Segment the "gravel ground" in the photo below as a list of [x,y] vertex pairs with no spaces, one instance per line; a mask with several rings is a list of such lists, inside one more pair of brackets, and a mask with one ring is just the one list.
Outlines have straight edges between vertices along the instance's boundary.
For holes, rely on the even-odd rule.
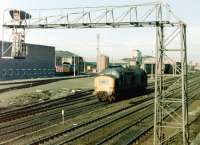
[[74,79],[64,80],[44,85],[36,86],[34,87],[17,90],[15,90],[3,93],[0,94],[0,108],[6,108],[10,107],[23,105],[26,104],[39,102],[50,99],[67,96],[68,94],[72,93],[77,90],[81,90],[94,88],[93,87],[93,77],[87,77],[89,78],[84,78]]

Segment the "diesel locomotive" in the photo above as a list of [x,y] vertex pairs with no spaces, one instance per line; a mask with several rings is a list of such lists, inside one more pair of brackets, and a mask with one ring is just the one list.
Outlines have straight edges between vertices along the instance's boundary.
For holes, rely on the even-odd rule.
[[127,94],[131,94],[131,95],[139,92],[143,92],[146,90],[147,84],[147,75],[145,71],[139,67],[130,68],[128,69],[121,66],[112,66],[102,71],[94,80],[94,95],[95,93],[100,101],[104,101],[113,102],[117,100],[123,100],[124,98]]

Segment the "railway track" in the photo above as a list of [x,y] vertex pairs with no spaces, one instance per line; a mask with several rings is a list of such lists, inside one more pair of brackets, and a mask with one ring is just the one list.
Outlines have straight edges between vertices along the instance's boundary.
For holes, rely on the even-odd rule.
[[[143,118],[138,120],[140,122],[135,123],[131,122],[126,126],[125,126],[121,129],[104,138],[97,143],[95,144],[98,145],[110,144],[117,145],[122,145],[120,144],[127,145],[132,145],[133,143],[137,143],[139,139],[146,135],[147,133],[153,129],[153,113],[151,110],[151,115],[150,115],[146,117],[144,113],[143,116]],[[197,81],[191,84],[190,85],[190,96],[191,94],[190,100],[195,97],[200,93],[200,91],[196,91],[197,87],[198,88],[200,81],[196,80]],[[181,105],[177,106],[171,106],[171,112],[178,111],[181,107]],[[165,118],[169,117],[166,114]],[[141,124],[137,126],[137,123],[139,123]],[[153,111],[153,107],[152,105],[152,109]]]
[[[39,139],[40,140],[35,139],[37,140],[27,144],[39,144],[43,142],[48,141],[45,143],[49,144],[48,140],[52,140],[59,137],[62,137],[62,135],[70,132],[71,131],[78,130],[78,132],[73,132],[73,135],[71,135],[71,140],[77,139],[83,135],[95,130],[96,130],[95,124],[97,124],[101,129],[102,125],[104,126],[114,122],[119,119],[130,115],[134,112],[136,112],[142,109],[145,109],[146,107],[144,104],[142,107],[141,103],[143,102],[143,99],[139,99],[138,97],[138,100],[131,101],[133,102],[127,106],[121,106],[121,108],[118,108],[112,111],[109,111],[105,113],[90,117],[91,118],[85,117],[88,119],[79,122],[78,125],[75,126],[67,123],[65,125],[69,126],[66,128],[61,132],[54,132],[54,134],[53,135],[45,136],[44,137]],[[90,126],[90,130],[88,131],[87,129],[83,134],[83,129],[88,128],[88,124]],[[149,101],[146,105],[153,102],[154,101],[150,100]],[[146,95],[144,99],[148,97]],[[110,108],[110,106],[106,106],[109,108]],[[54,142],[53,144],[58,144]],[[104,110],[108,110],[107,108]],[[106,122],[105,120],[106,118]],[[80,130],[81,128],[81,132]]]
[[[65,97],[52,100],[47,101],[40,103],[33,104],[24,106],[22,107],[14,108],[11,110],[5,111],[0,113],[0,124],[3,121],[7,121],[2,119],[4,119],[8,117],[8,116],[17,117],[16,115],[23,116],[23,114],[24,112],[28,112],[37,113],[39,112],[41,108],[44,109],[48,106],[46,109],[52,109],[50,108],[49,107],[50,106],[54,106],[60,103],[60,102],[64,102],[67,101],[67,102],[74,99],[80,99],[80,96],[78,95],[83,95],[81,93],[84,93],[92,92],[92,90],[87,90],[89,91],[83,92],[79,93],[81,94],[70,95],[72,96],[67,96],[67,98],[65,98]],[[147,90],[149,91],[147,92],[152,92],[152,90],[154,87],[154,83],[152,82],[150,82]],[[167,79],[165,85],[166,83],[166,86],[174,82],[175,80],[171,78]],[[36,110],[37,110],[37,112],[33,111]],[[27,114],[24,115],[25,117]],[[20,81],[19,83],[21,83]],[[40,109],[38,109],[39,107]],[[34,108],[36,109],[33,109]]]
[[[25,134],[33,132],[58,123],[62,122],[61,110],[57,110],[53,113],[47,113],[45,116],[44,113],[41,115],[39,115],[43,118],[39,119],[41,117],[35,117],[32,119],[27,120],[27,118],[23,121],[21,121],[16,124],[8,125],[1,128],[1,132],[0,135],[1,141],[15,138],[15,139],[24,135]],[[86,113],[92,110],[93,110],[94,107],[99,108],[103,106],[105,106],[105,104],[99,103],[93,103],[88,105],[82,106],[76,109],[75,108],[71,108],[74,110],[67,111],[66,109],[70,108],[63,108],[64,111],[65,109],[65,113],[64,117],[66,121],[67,120],[77,116],[78,115]]]
[[[137,113],[142,111],[143,110],[147,110],[150,105],[152,105],[153,101],[154,100],[149,100],[151,101],[148,101],[137,106],[140,106],[138,107],[132,107],[124,111],[119,110],[119,112],[117,112],[114,114],[112,114],[112,118],[109,116],[105,117],[100,120],[94,122],[86,126],[84,126],[78,130],[75,131],[71,133],[69,133],[70,131],[62,133],[61,132],[62,136],[53,140],[47,141],[49,142],[44,142],[44,144],[55,144],[59,145],[64,144],[71,144],[69,143],[84,136],[93,132],[106,126],[107,127],[111,124],[117,122],[115,121],[120,121],[125,118],[127,118]],[[148,112],[147,114],[145,117],[145,118],[149,116]],[[67,139],[66,137],[67,135]]]
[[[149,101],[151,98],[151,100],[153,99],[148,96],[150,95],[146,96],[142,98],[138,97],[138,98],[137,102],[134,98],[132,102],[131,100],[130,103],[132,106],[136,106],[136,105],[140,106],[142,102],[147,101]],[[44,139],[44,140],[48,139],[47,140],[52,137],[46,137],[48,138]],[[96,129],[92,128],[92,132],[93,131]],[[127,108],[126,107],[127,110],[130,106]],[[121,109],[124,110],[125,108]],[[122,110],[117,110],[120,111]],[[59,137],[59,132],[58,135]],[[54,134],[53,137],[55,136]],[[33,143],[36,144],[38,143]],[[113,115],[112,113],[111,115]],[[57,144],[56,142],[55,144]],[[112,116],[112,118],[113,118],[113,117]],[[116,120],[115,119],[115,121],[116,121]],[[77,126],[76,125],[76,127],[77,127]],[[87,131],[87,133],[88,133],[88,132]],[[62,133],[61,132],[61,134],[62,134]],[[74,138],[74,135],[73,136]]]
[[[28,126],[27,123],[27,119],[26,122],[21,122],[23,126],[23,128],[20,128],[19,125],[20,125],[19,122],[15,122],[16,124],[16,126],[13,126],[13,123],[12,126],[9,127],[9,125],[5,126],[5,124],[2,125],[3,128],[1,128],[2,133],[0,135],[2,138],[3,139],[7,138],[5,137],[9,135],[9,138],[12,136],[8,133],[12,133],[12,134],[22,129],[26,129],[26,127],[24,127],[24,125]],[[74,107],[70,109],[73,110],[69,112],[75,112],[75,110],[77,114],[82,114],[80,113],[86,112],[86,107],[85,109],[82,105],[78,111],[76,108],[76,106],[74,106]],[[90,106],[90,111],[95,108],[96,109],[98,108],[98,104],[100,106],[104,105],[105,108],[105,103],[102,103],[98,102],[97,104],[93,104],[91,108]],[[55,117],[50,118],[50,115],[48,112],[47,115],[48,116],[46,116],[48,120],[50,119],[52,123],[52,119],[56,120],[55,116],[55,112],[54,112],[52,113],[51,114],[52,115]],[[58,116],[56,117],[59,118],[57,122],[57,123],[63,121],[61,120],[61,116],[60,114],[61,110],[60,109],[57,113]],[[35,122],[35,121],[31,119],[29,119],[33,122],[36,123],[37,126],[37,122]],[[45,125],[49,125],[50,124],[46,124],[45,120],[44,123]],[[67,119],[67,112],[65,118]],[[88,109],[88,102],[86,106],[87,106]],[[44,120],[44,114],[42,115],[43,117]],[[34,119],[37,120],[38,118],[37,116],[36,119]],[[70,118],[73,116],[68,117]],[[25,130],[24,130],[25,132],[27,131]],[[19,136],[19,133],[18,134]]]
[[[117,135],[122,135],[122,133],[124,137],[124,132],[129,131],[132,129],[131,132],[135,132],[135,136],[130,136],[132,137],[127,140],[122,139],[120,140],[124,142],[121,144],[131,144],[147,133],[147,132],[151,130],[152,127],[150,123],[150,125],[143,127],[137,125],[141,123],[141,121],[146,124],[149,124],[149,122],[152,122],[153,118],[153,99],[152,99],[145,102],[141,99],[142,104],[134,102],[136,103],[138,107],[142,107],[137,110],[136,108],[134,111],[130,112],[128,110],[137,106],[135,105],[131,107],[126,110],[122,109],[115,112],[117,114],[111,114],[111,116],[105,116],[100,118],[102,119],[91,120],[84,124],[82,124],[73,128],[69,128],[59,133],[47,137],[34,142],[32,144],[63,144],[77,144],[81,142],[77,142],[75,141],[78,140],[82,138],[88,138],[86,137],[89,133],[91,137],[92,132],[98,132],[96,131],[105,127],[109,128],[108,126],[113,123],[117,122],[121,123],[123,118],[129,119],[131,116],[135,118],[135,121],[134,119],[129,122],[125,124],[124,123],[122,128],[117,129],[113,132],[110,133],[110,134],[103,138],[99,139],[99,141],[95,140],[93,143],[92,141],[88,144],[109,144],[112,142],[108,142],[117,136],[117,142],[113,143],[115,144],[119,144],[120,145],[119,140],[119,136]],[[192,92],[196,89],[199,83],[199,81],[198,80],[198,84],[197,81],[192,83],[190,87]],[[173,107],[174,111],[178,110],[181,106],[177,107]],[[106,134],[104,131],[104,135]],[[178,91],[177,89],[175,92]],[[147,108],[150,107],[151,105],[151,108]],[[144,107],[143,105],[144,102]],[[80,141],[82,142],[83,140]]]
[[80,99],[85,99],[81,97],[83,97],[92,93],[92,90],[88,90],[75,94],[69,95],[69,96],[56,99],[34,104],[28,105],[22,107],[16,108],[6,111],[0,113],[0,123],[13,120],[18,119],[22,117],[23,117],[36,114],[42,112],[50,110],[55,109],[62,106],[62,104],[66,103],[70,103],[78,99],[80,102]]
[[72,118],[82,113],[85,113],[92,110],[94,107],[98,108],[107,104],[105,103],[99,103],[95,96],[91,94],[91,90],[89,91],[88,91],[73,95],[66,97],[65,99],[61,98],[53,101],[53,100],[43,103],[39,103],[29,107],[28,106],[20,108],[17,111],[15,110],[10,111],[5,113],[1,115],[1,119],[2,123],[0,125],[0,137],[1,141],[16,137],[25,134],[23,133],[33,132],[42,128],[58,123],[62,121],[61,111],[64,110],[65,112],[64,116],[66,120],[67,119]]
[[[36,114],[41,112],[50,110],[54,109],[58,107],[61,107],[63,103],[71,103],[71,101],[81,101],[81,99],[83,99],[82,101],[85,101],[90,98],[86,97],[85,99],[85,95],[87,95],[91,94],[93,90],[86,90],[88,91],[81,92],[77,94],[66,96],[68,97],[64,97],[56,99],[34,104],[28,105],[21,107],[16,108],[6,111],[2,111],[0,114],[0,123],[3,122],[9,121],[21,118],[22,117],[26,116],[26,117],[30,115]],[[148,89],[149,91],[147,92],[149,92],[153,91],[151,89],[155,86],[151,85]],[[170,83],[174,82],[173,80],[169,80],[168,83]]]
[[[57,101],[53,103],[50,101],[52,103],[52,107],[48,107],[48,105],[43,104],[41,108],[37,106],[39,104],[35,104],[37,108],[30,108],[30,106],[25,106],[30,109],[30,113],[27,118],[27,114],[22,113],[27,112],[25,108],[19,108],[18,112],[18,113],[14,110],[9,113],[8,112],[4,112],[4,113],[0,115],[0,120],[7,117],[7,118],[4,123],[0,124],[0,137],[5,144],[7,139],[11,139],[16,140],[24,137],[23,133],[24,134],[30,133],[52,125],[57,124],[62,121],[61,114],[61,109],[62,109],[66,110],[65,117],[67,119],[72,118],[82,113],[86,113],[89,112],[95,108],[96,109],[104,107],[109,104],[104,104],[97,102],[96,98],[90,94],[89,96],[72,96],[73,99],[69,99],[70,98],[71,97],[67,97],[68,99],[64,100]],[[148,101],[153,98],[148,95],[141,97],[137,97],[133,99],[130,100],[131,107],[132,106],[141,106],[142,101],[143,102]],[[37,144],[47,140],[55,137],[55,133],[53,136],[44,136],[39,139],[40,140],[37,139],[31,143],[30,141],[28,144]],[[74,126],[73,125],[71,129],[77,129],[80,124],[78,125]],[[128,109],[129,109],[130,106],[126,108],[123,108],[121,111]],[[61,102],[65,102],[66,104],[61,105]],[[113,115],[115,114],[111,113],[109,117],[109,118]],[[173,80],[168,81],[172,83],[175,81]],[[9,120],[9,116],[15,117],[10,119]],[[78,108],[77,104],[82,104]],[[17,114],[21,114],[20,116],[14,116]],[[12,142],[11,140],[6,143]],[[41,117],[42,121],[37,121],[40,120]],[[19,113],[21,110],[23,112],[20,113]],[[71,108],[69,107],[70,105],[71,103]],[[85,105],[82,103],[85,102]],[[86,126],[88,125],[84,125],[82,126]],[[94,131],[94,129],[91,130]]]

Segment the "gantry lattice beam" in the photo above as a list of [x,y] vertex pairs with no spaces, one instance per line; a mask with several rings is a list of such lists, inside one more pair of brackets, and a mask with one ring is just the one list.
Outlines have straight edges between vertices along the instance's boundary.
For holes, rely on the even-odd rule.
[[[186,24],[182,21],[173,13],[168,5],[161,2],[154,2],[152,3],[140,4],[136,5],[114,6],[72,8],[54,9],[40,9],[24,10],[31,15],[31,18],[26,19],[12,19],[9,15],[10,8],[4,11],[3,24],[4,28],[12,29],[14,31],[19,30],[23,31],[26,29],[57,29],[62,28],[66,29],[75,28],[121,28],[144,27],[156,27],[156,58],[155,81],[154,126],[154,145],[163,145],[167,143],[172,136],[178,133],[182,133],[182,145],[188,145],[188,122],[187,93],[187,57],[186,34]],[[175,52],[176,55],[180,54],[179,58],[180,66],[179,70],[177,71],[179,78],[177,82],[173,86],[177,87],[180,97],[176,98],[173,97],[174,95],[168,93],[169,89],[164,88],[164,60],[166,57],[168,52]],[[169,46],[178,36],[180,44],[178,48]],[[171,110],[181,105],[181,115]],[[176,28],[167,35],[166,33],[167,29],[171,29]],[[3,51],[8,51],[4,48],[2,42]],[[4,36],[4,29],[3,34]]]
[[[113,27],[111,28],[132,27],[156,27],[161,23],[166,26],[174,26],[179,24],[180,20],[173,14],[168,5],[157,2],[152,3],[142,4],[135,5],[115,6],[92,7],[76,8],[51,9],[41,9],[25,10],[27,14],[31,14],[31,19],[18,20],[18,21],[12,19],[7,15],[4,16],[4,22],[3,26],[9,28],[24,28],[28,29],[41,28],[108,28]],[[162,4],[163,8],[163,12],[162,21],[157,21],[156,17],[156,11],[160,4]],[[7,9],[3,14],[7,14],[11,9]]]
[[4,27],[11,28],[20,28],[31,29],[42,28],[50,29],[61,28],[65,28],[67,27],[68,29],[79,28],[121,28],[138,27],[156,27],[160,25],[164,25],[168,27],[174,26],[178,26],[179,23],[172,23],[165,21],[159,22],[161,21],[152,21],[150,22],[129,22],[111,23],[85,23],[79,24],[81,23],[68,24],[64,23],[56,24],[48,24],[28,25],[27,24],[23,25],[24,24],[18,25],[11,25],[5,24]]

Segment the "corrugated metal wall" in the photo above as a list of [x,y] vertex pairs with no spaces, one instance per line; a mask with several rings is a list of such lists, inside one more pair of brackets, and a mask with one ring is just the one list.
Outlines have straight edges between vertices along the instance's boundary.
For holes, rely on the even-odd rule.
[[[55,74],[55,47],[50,46],[46,46],[33,44],[26,44],[27,48],[27,55],[25,59],[9,59],[1,58],[0,61],[0,80],[23,79],[26,78],[49,77],[56,75]],[[0,45],[0,52],[1,50],[1,43]],[[10,54],[6,54],[7,57]]]

